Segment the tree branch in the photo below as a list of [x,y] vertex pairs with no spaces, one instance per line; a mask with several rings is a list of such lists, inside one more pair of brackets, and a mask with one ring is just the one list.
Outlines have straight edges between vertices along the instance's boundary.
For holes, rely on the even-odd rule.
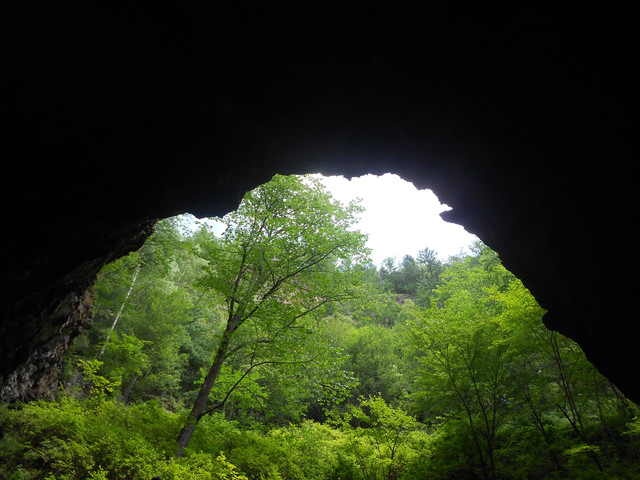
[[203,415],[209,414],[215,410],[223,407],[230,397],[233,392],[246,377],[257,367],[269,364],[286,365],[301,364],[313,362],[317,357],[309,359],[297,361],[287,361],[269,360],[256,363],[251,365],[243,374],[233,385],[226,394],[224,398],[220,401],[204,412]]

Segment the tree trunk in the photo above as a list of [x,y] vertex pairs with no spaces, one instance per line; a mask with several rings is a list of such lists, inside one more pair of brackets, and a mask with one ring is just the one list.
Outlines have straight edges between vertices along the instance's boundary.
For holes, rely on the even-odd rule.
[[191,411],[178,437],[177,444],[178,445],[177,456],[181,457],[184,450],[188,445],[199,421],[205,414],[210,393],[219,375],[224,362],[232,334],[237,328],[237,322],[230,321],[227,326],[221,340],[217,350],[211,367],[205,378],[197,396]]
[[535,424],[537,428],[541,433],[544,440],[548,447],[550,457],[556,471],[560,472],[564,470],[564,468],[561,463],[551,438],[546,430],[541,412],[535,407],[529,391],[529,386],[526,386],[523,394],[528,406],[535,421]]
[[131,293],[134,286],[141,267],[138,265],[134,274],[131,284],[125,297],[116,316],[108,333],[104,344],[97,358],[99,360],[104,353],[107,345],[112,333],[115,328],[124,308],[125,305]]

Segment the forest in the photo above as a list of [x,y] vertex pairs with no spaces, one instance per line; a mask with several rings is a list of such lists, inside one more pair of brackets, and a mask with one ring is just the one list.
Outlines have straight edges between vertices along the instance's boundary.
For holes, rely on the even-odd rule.
[[543,310],[522,283],[503,266],[497,253],[481,243],[470,246],[470,253],[443,260],[429,247],[373,266],[366,245],[367,236],[354,228],[362,206],[337,202],[314,176],[279,176],[246,194],[237,210],[221,219],[227,229],[216,234],[208,224],[181,216],[159,221],[143,248],[103,267],[92,289],[94,306],[91,322],[67,352],[55,398],[0,406],[0,479],[151,479],[352,480],[449,479],[640,479],[640,420],[637,407],[591,365],[575,342],[543,327]]

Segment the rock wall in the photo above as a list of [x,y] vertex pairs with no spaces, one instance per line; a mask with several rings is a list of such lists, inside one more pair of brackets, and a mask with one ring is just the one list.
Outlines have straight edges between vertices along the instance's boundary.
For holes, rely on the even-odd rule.
[[538,10],[522,7],[423,8],[414,12],[371,7],[354,12],[304,5],[300,10],[251,7],[243,11],[191,2],[172,9],[138,5],[60,9],[58,5],[27,11],[6,7],[0,30],[4,68],[4,249],[0,287],[0,398],[11,401],[41,397],[53,388],[59,357],[91,313],[88,289],[101,265],[141,245],[156,219],[189,211],[199,216],[223,214],[235,208],[243,193],[278,173],[319,172],[329,174],[397,173],[420,188],[430,188],[452,208],[446,218],[463,225],[499,253],[505,265],[521,278],[548,312],[547,325],[577,340],[597,367],[635,401],[640,401],[640,387],[629,367],[640,360],[632,332],[636,320],[632,305],[633,248],[629,226],[636,217],[632,165],[636,135],[631,123],[637,82],[632,53],[630,14],[598,8]]

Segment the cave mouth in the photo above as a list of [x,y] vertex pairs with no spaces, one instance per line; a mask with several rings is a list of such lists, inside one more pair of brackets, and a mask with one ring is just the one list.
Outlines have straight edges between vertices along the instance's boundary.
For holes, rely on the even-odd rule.
[[[100,268],[142,245],[156,220],[187,211],[213,216],[233,210],[241,194],[275,172],[323,171],[348,175],[394,170],[411,181],[427,182],[453,210],[445,216],[480,236],[548,311],[544,324],[576,340],[596,366],[634,401],[640,401],[640,384],[628,366],[638,364],[632,282],[626,282],[632,235],[621,218],[635,218],[635,176],[626,174],[636,148],[633,129],[635,78],[630,55],[633,16],[600,9],[539,9],[497,9],[509,19],[485,9],[417,17],[413,28],[380,15],[380,24],[340,19],[307,31],[307,24],[270,23],[259,17],[255,26],[246,23],[246,16],[211,29],[210,16],[194,14],[190,6],[185,16],[187,35],[176,35],[171,15],[140,15],[127,20],[125,10],[79,18],[59,8],[42,16],[6,17],[5,44],[15,46],[8,57],[7,149],[18,188],[4,191],[11,228],[0,291],[0,400],[17,401],[48,396],[57,383],[53,375],[63,352],[86,323],[92,304],[87,292]],[[185,182],[176,182],[175,169],[157,166],[185,166]]]
[[[635,150],[632,100],[636,82],[630,55],[633,16],[601,9],[485,8],[435,10],[409,18],[405,12],[335,17],[326,22],[295,22],[275,11],[274,18],[199,14],[192,6],[150,16],[126,11],[54,9],[44,14],[8,15],[2,20],[8,53],[7,149],[18,188],[4,190],[10,223],[16,232],[31,232],[38,217],[39,234],[10,237],[1,290],[0,398],[24,398],[54,380],[45,373],[89,310],[84,294],[102,265],[140,246],[155,220],[190,211],[200,216],[221,215],[234,209],[241,194],[276,172],[356,175],[393,170],[422,188],[425,181],[452,210],[445,216],[479,236],[530,289],[549,312],[548,325],[577,340],[593,361],[630,395],[640,400],[640,385],[623,367],[638,363],[631,327],[635,313],[628,302],[610,300],[618,297],[620,286],[601,279],[626,277],[626,269],[611,259],[627,258],[632,238],[618,218],[633,218],[634,175],[624,175]],[[593,261],[593,245],[604,245],[609,257]],[[175,166],[184,166],[183,182],[177,179]],[[575,232],[590,239],[578,246]]]
[[[388,172],[383,174],[367,174],[346,178],[342,175],[325,176],[318,173],[308,174],[320,180],[334,198],[344,204],[357,200],[364,210],[360,215],[358,223],[354,227],[369,235],[368,246],[371,250],[371,259],[374,265],[379,266],[387,258],[401,259],[406,255],[416,256],[419,251],[427,248],[435,252],[442,261],[446,261],[449,257],[468,253],[471,245],[479,241],[478,237],[466,231],[463,226],[443,220],[441,213],[453,210],[448,205],[441,203],[436,194],[432,190],[425,188],[420,189],[397,174]],[[184,213],[184,217],[190,229],[197,228],[198,222],[205,222],[217,232],[222,233],[224,226],[218,217],[207,217],[199,218],[190,213]]]
[[[379,175],[367,174],[347,179],[340,175],[325,176],[317,173],[307,175],[320,182],[330,197],[344,207],[353,201],[364,209],[357,216],[357,222],[348,228],[366,234],[370,255],[363,266],[378,275],[386,275],[385,292],[401,307],[414,304],[419,276],[428,269],[440,269],[473,255],[472,248],[479,239],[460,226],[445,221],[440,214],[452,210],[449,206],[441,203],[432,190],[416,188],[414,184],[393,173]],[[92,288],[96,295],[93,325],[75,340],[69,358],[81,356],[82,352],[99,351],[95,356],[98,361],[108,357],[112,348],[125,350],[116,354],[116,362],[124,361],[123,368],[133,368],[121,354],[129,349],[132,364],[139,360],[140,348],[153,340],[145,339],[139,344],[126,345],[137,326],[127,310],[136,308],[136,301],[147,301],[144,297],[150,294],[152,281],[141,280],[149,266],[161,264],[160,274],[169,277],[184,267],[175,285],[185,285],[194,280],[186,270],[192,267],[178,265],[185,260],[169,250],[179,244],[169,231],[173,230],[185,240],[194,239],[202,228],[216,240],[223,238],[226,225],[221,217],[197,217],[189,212],[157,221],[155,231],[140,248],[105,265],[98,274],[98,283]],[[135,392],[140,373],[136,373],[122,386],[124,402],[129,402],[131,392]],[[381,318],[373,321],[371,326],[389,328],[396,323],[395,319]],[[161,317],[181,316],[167,299],[166,313],[159,313]],[[118,289],[117,300],[104,292],[110,288]],[[112,276],[122,276],[117,285],[108,287]],[[433,289],[438,281],[430,278],[428,288]],[[218,311],[208,322],[220,321]],[[338,307],[332,306],[329,310],[335,314]],[[252,188],[256,191],[270,182]],[[412,276],[413,285],[404,277]],[[424,271],[416,275],[416,269]],[[237,213],[238,209],[226,214]],[[288,176],[301,178],[293,174]]]

